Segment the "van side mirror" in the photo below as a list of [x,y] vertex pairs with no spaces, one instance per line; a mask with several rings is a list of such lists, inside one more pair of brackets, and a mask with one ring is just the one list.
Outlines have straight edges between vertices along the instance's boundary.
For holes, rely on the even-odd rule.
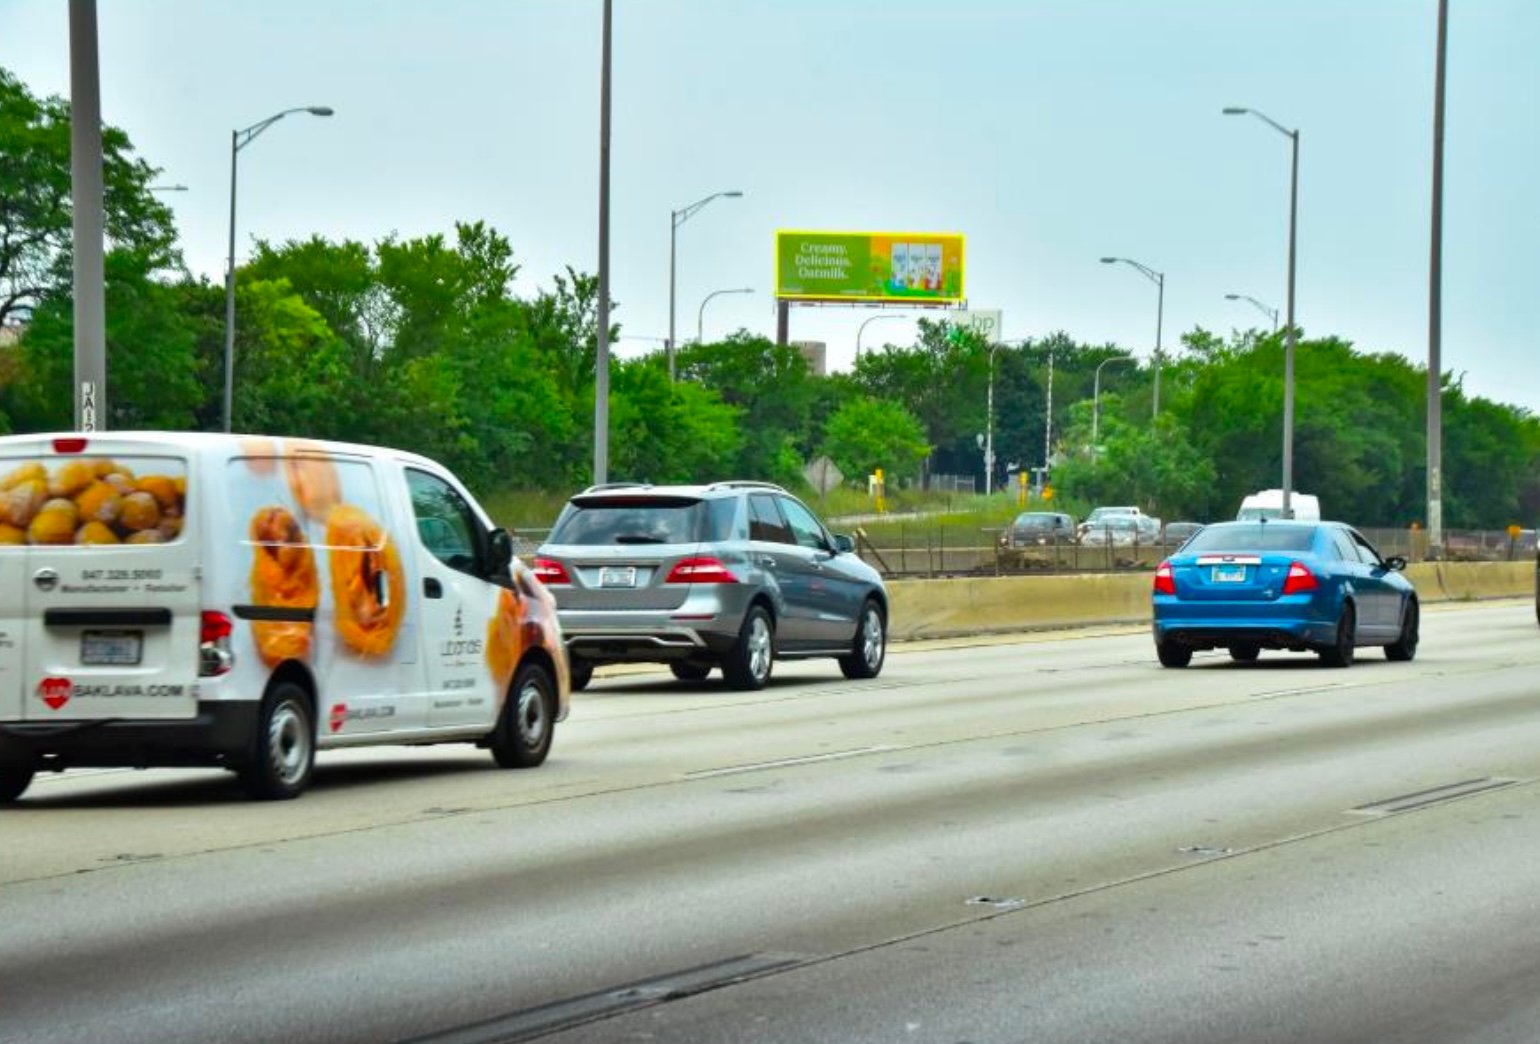
[[834,546],[837,553],[853,553],[855,550],[855,544],[853,539],[850,535],[842,534],[836,534],[834,537]]
[[490,576],[497,577],[507,572],[512,560],[514,548],[511,535],[504,528],[496,528],[489,534],[489,554],[488,571]]

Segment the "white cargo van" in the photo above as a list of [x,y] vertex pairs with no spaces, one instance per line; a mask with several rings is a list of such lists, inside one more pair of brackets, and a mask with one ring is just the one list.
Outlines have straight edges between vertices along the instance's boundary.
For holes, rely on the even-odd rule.
[[568,671],[552,597],[512,555],[512,544],[453,476],[430,460],[406,453],[354,445],[251,436],[113,432],[0,438],[0,803],[19,798],[37,772],[84,766],[217,765],[236,771],[254,797],[293,798],[310,782],[316,750],[374,744],[476,743],[507,768],[543,763],[568,704]]
[[[1247,495],[1244,499],[1236,517],[1238,521],[1281,518],[1283,511],[1283,493],[1281,489],[1270,489]],[[1318,497],[1291,491],[1290,502],[1293,519],[1300,521],[1321,521]]]

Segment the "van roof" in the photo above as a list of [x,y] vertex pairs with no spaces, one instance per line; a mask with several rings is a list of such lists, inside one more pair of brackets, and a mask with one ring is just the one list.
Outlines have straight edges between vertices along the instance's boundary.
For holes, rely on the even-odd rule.
[[191,452],[206,453],[233,450],[249,454],[255,447],[251,444],[269,441],[289,444],[300,443],[305,450],[346,455],[386,455],[403,462],[442,467],[429,458],[407,451],[384,447],[303,437],[255,434],[120,430],[90,432],[56,432],[0,436],[0,454],[18,450],[33,451],[44,448],[52,454],[54,439],[85,439],[88,443],[99,442],[115,447],[127,444],[180,449]]

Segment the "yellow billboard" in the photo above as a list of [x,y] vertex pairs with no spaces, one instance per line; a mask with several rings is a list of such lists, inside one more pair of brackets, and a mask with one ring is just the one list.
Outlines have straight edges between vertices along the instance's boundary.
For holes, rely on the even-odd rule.
[[959,303],[964,299],[964,236],[953,233],[887,233],[781,230],[776,233],[776,297],[791,300],[898,302],[914,305]]

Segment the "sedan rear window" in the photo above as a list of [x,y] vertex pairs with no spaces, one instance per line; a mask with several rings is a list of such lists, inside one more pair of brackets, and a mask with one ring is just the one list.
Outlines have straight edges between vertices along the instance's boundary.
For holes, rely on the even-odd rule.
[[586,500],[569,504],[559,519],[549,538],[550,543],[585,546],[686,544],[700,542],[704,505],[699,500],[670,500],[659,498],[627,498],[623,499]]
[[1201,554],[1219,552],[1261,552],[1268,551],[1305,552],[1310,550],[1314,542],[1315,527],[1265,522],[1212,525],[1204,528],[1191,538],[1182,548],[1183,554]]

